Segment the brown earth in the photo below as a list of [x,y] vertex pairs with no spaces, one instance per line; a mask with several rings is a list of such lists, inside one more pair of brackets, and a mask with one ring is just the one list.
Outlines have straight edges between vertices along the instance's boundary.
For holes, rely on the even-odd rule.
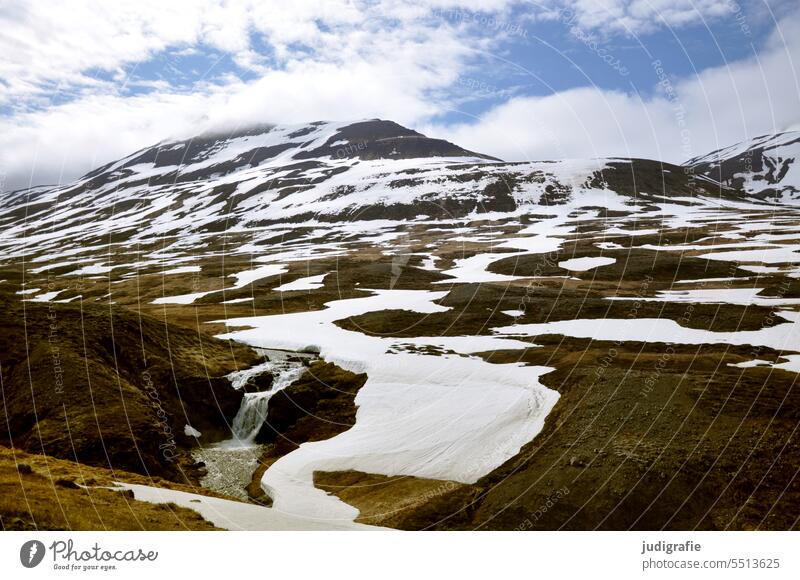
[[[409,529],[796,529],[800,496],[796,474],[800,459],[794,433],[799,420],[795,373],[765,368],[735,368],[727,365],[759,358],[776,361],[781,353],[766,349],[720,345],[670,346],[664,343],[614,343],[552,336],[530,337],[539,348],[484,354],[491,363],[519,362],[554,367],[540,381],[562,394],[542,433],[515,457],[473,485],[349,472],[314,474],[318,485],[362,510],[360,521]],[[117,317],[138,323],[139,318],[169,329],[159,335],[152,324],[146,334],[159,337],[148,348],[162,361],[164,384],[171,387],[173,367],[197,378],[210,352],[218,363],[210,381],[239,366],[245,355],[218,352],[219,341],[206,342],[206,335],[227,329],[208,320],[319,309],[329,300],[365,296],[358,288],[444,289],[449,294],[437,302],[452,309],[435,315],[386,310],[338,322],[344,328],[384,336],[464,335],[487,334],[492,327],[578,318],[670,318],[685,326],[716,331],[752,330],[767,326],[772,308],[718,304],[685,304],[636,301],[660,290],[764,287],[763,296],[800,297],[800,282],[780,275],[756,275],[729,263],[696,258],[703,250],[659,251],[630,246],[690,243],[709,245],[725,242],[717,236],[731,227],[723,221],[713,227],[666,230],[661,219],[646,217],[623,225],[626,230],[658,229],[660,234],[596,237],[608,224],[601,220],[583,222],[557,253],[534,256],[509,256],[491,266],[498,273],[541,277],[504,284],[431,285],[447,276],[422,269],[420,256],[411,256],[397,273],[393,256],[365,243],[345,256],[292,265],[290,272],[224,295],[224,299],[254,296],[253,303],[222,305],[222,292],[188,305],[150,305],[152,298],[231,286],[228,274],[254,267],[248,257],[205,259],[199,278],[160,276],[155,271],[113,286],[113,299],[129,310],[103,307],[115,317],[111,353],[116,352]],[[351,427],[355,419],[355,395],[367,378],[318,361],[308,375],[273,398],[267,425],[258,438],[269,446],[247,491],[265,503],[259,484],[265,468],[303,442],[329,438]],[[446,238],[449,225],[436,234],[412,225],[402,239],[410,252],[436,251],[440,269],[492,246],[484,243],[447,241],[428,247],[438,237]],[[106,398],[118,397],[136,420],[139,406],[119,394],[138,387],[128,379],[142,364],[118,363],[93,343],[111,335],[110,325],[96,324],[88,334],[92,359],[107,369],[94,371],[116,386],[114,364],[127,365],[121,387],[105,391]],[[322,290],[278,294],[271,288],[294,279],[329,272]],[[557,262],[579,256],[614,256],[618,262],[586,272],[567,272]],[[98,417],[102,430],[120,431],[121,405]],[[110,290],[108,280],[83,280],[82,292],[99,299]],[[158,348],[168,341],[173,352],[173,333],[184,341],[185,355],[173,361]],[[18,341],[7,337],[2,362],[4,389],[7,379],[7,352],[24,361]],[[481,223],[481,227],[514,235],[526,218],[517,223]],[[16,296],[6,302],[17,314],[8,317],[15,336],[23,336]],[[14,391],[27,389],[26,368],[15,363]],[[34,373],[52,367],[46,351],[30,364]],[[677,280],[735,277],[731,282],[675,284]],[[136,339],[121,345],[126,358],[134,359],[140,346]],[[36,425],[14,424],[15,441],[20,428],[32,442]],[[12,285],[19,282],[19,273],[9,266],[0,273]],[[619,242],[623,249],[601,250],[593,245],[602,240]],[[500,311],[524,309],[524,316],[513,318]],[[74,374],[84,373],[78,362],[67,360]],[[135,432],[158,437],[159,431],[143,427]],[[18,403],[17,412],[34,404],[30,397]],[[69,441],[61,438],[62,453],[70,458]],[[177,405],[169,408],[169,417],[185,411]],[[217,423],[209,419],[208,432],[213,439]],[[71,351],[82,352],[77,333]],[[55,305],[60,315],[75,306]],[[45,424],[43,432],[52,435],[58,430]],[[89,419],[75,423],[91,431]],[[174,399],[164,391],[165,409]],[[625,301],[608,301],[613,296],[632,298]],[[604,212],[612,220],[620,212]]]
[[[313,475],[316,487],[335,495],[347,503],[359,509],[360,513],[356,521],[365,524],[411,530],[420,529],[428,525],[430,517],[444,518],[451,514],[446,510],[436,516],[433,510],[437,498],[447,495],[450,505],[457,500],[465,504],[471,503],[475,498],[475,491],[472,486],[453,481],[428,479],[409,476],[396,476],[392,477],[353,471],[331,472],[317,472]],[[449,504],[444,504],[445,510]]]
[[199,490],[161,481],[156,482],[132,474],[93,467],[42,455],[30,454],[0,446],[0,529],[36,531],[53,530],[211,530],[218,529],[194,511],[172,504],[153,504],[133,499],[132,492],[107,489],[115,481],[154,484],[195,493]]
[[766,349],[712,345],[681,347],[662,344],[615,343],[542,336],[543,348],[490,353],[486,360],[500,363],[519,362],[556,367],[539,380],[562,395],[540,435],[511,460],[472,485],[345,472],[316,474],[318,485],[364,511],[360,521],[408,529],[579,530],[798,529],[800,447],[795,440],[800,406],[796,374],[767,368],[734,368],[726,365],[758,357],[775,361],[780,354]]
[[195,441],[183,433],[185,423],[201,431],[204,444],[228,437],[228,426],[239,407],[242,393],[234,390],[224,374],[254,364],[258,359],[253,349],[208,337],[149,316],[139,315],[118,307],[103,307],[90,304],[41,304],[20,302],[19,297],[0,293],[0,359],[3,411],[0,415],[0,443],[21,449],[79,461],[86,464],[167,477],[183,481],[194,476],[186,451]]
[[[492,362],[525,362],[556,367],[540,380],[562,396],[547,420],[543,432],[515,457],[474,485],[475,500],[468,503],[444,495],[430,509],[429,529],[677,529],[794,529],[799,526],[796,508],[800,499],[800,483],[797,479],[800,451],[795,439],[800,407],[796,373],[765,368],[740,369],[727,365],[754,358],[776,359],[779,353],[764,349],[715,345],[672,347],[666,344],[613,343],[543,336],[544,348],[486,355]],[[443,501],[450,504],[450,517],[440,518]],[[425,506],[416,517],[424,520]]]

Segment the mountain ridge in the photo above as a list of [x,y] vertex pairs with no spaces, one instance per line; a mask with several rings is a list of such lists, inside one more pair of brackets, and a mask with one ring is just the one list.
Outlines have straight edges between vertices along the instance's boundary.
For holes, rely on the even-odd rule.
[[756,199],[776,201],[782,203],[800,200],[800,172],[795,164],[796,159],[800,158],[800,131],[783,131],[777,133],[763,135],[725,147],[687,161],[684,166],[692,169],[696,173],[703,175],[728,186],[740,190]]
[[[681,204],[744,202],[792,202],[791,195],[751,194],[733,182],[718,182],[704,157],[680,167],[656,160],[620,158],[529,162],[504,162],[439,139],[433,139],[391,121],[377,119],[350,123],[317,122],[301,125],[250,127],[227,135],[206,133],[204,137],[160,143],[95,169],[73,183],[0,194],[0,247],[15,247],[22,239],[33,252],[56,245],[106,243],[110,240],[139,242],[169,235],[242,232],[267,225],[392,220],[447,220],[495,214],[521,215],[554,205],[598,206],[616,210],[643,207],[669,199]],[[782,191],[796,191],[792,176],[782,175]]]

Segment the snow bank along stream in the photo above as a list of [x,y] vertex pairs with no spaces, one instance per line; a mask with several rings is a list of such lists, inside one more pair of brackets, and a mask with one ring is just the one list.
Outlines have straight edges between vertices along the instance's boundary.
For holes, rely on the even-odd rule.
[[[328,440],[306,443],[273,464],[266,472],[261,485],[274,501],[272,509],[313,520],[334,523],[352,522],[359,510],[313,486],[313,471],[354,470],[386,475],[407,475],[472,483],[513,456],[542,429],[545,417],[557,401],[559,394],[539,384],[538,377],[552,369],[515,364],[493,365],[468,354],[487,350],[524,348],[531,345],[517,340],[491,337],[439,337],[404,339],[373,337],[336,327],[335,321],[381,310],[405,310],[423,313],[444,312],[447,308],[433,303],[447,293],[413,290],[370,290],[367,297],[329,302],[322,311],[232,319],[224,322],[231,327],[251,327],[222,335],[260,348],[299,349],[312,343],[320,347],[321,357],[355,373],[367,372],[368,379],[355,400],[358,407],[355,427]],[[457,353],[440,356],[408,352],[406,345],[435,345]]]

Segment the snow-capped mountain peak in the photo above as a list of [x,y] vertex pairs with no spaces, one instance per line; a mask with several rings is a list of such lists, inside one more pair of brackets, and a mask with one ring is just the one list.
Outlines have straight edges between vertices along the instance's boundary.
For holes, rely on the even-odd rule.
[[81,181],[91,181],[94,186],[114,181],[130,181],[131,177],[157,182],[182,183],[227,175],[246,169],[258,167],[266,168],[305,162],[312,159],[346,163],[355,160],[431,158],[461,158],[466,161],[498,161],[491,157],[466,150],[444,140],[430,138],[391,121],[373,119],[357,122],[335,122],[321,121],[298,125],[265,125],[230,131],[207,133],[185,140],[165,141],[95,170],[85,176]]
[[717,150],[706,155],[689,160],[685,165],[693,168],[696,173],[704,175],[730,187],[741,190],[754,197],[761,199],[786,202],[800,199],[800,168],[794,163],[800,156],[800,131],[788,131],[775,134],[765,135]]
[[[697,163],[693,176],[686,168],[648,159],[603,159],[530,162],[504,162],[439,139],[433,139],[390,121],[376,119],[349,123],[317,122],[301,125],[268,125],[227,133],[204,134],[191,139],[162,142],[90,172],[74,183],[0,194],[0,247],[13,246],[23,239],[30,250],[47,251],[57,246],[107,243],[111,239],[130,245],[170,236],[203,235],[254,231],[266,226],[380,220],[451,220],[503,214],[510,216],[541,212],[543,207],[557,205],[598,208],[622,212],[635,211],[670,198],[691,205],[745,199],[744,188],[715,181],[709,162]],[[759,142],[758,157],[764,179],[770,179],[769,163],[792,164],[799,138],[785,134]],[[796,177],[781,169],[776,175],[787,191],[795,191]],[[743,155],[734,148],[724,154]]]

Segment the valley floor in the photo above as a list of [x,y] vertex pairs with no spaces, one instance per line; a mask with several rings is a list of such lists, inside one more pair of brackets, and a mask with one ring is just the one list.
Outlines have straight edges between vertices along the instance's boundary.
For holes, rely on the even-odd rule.
[[[725,208],[678,199],[634,210],[623,198],[610,196],[543,208],[541,214],[418,224],[391,222],[319,225],[227,236],[226,246],[184,251],[184,240],[159,241],[160,263],[147,266],[122,253],[108,259],[108,273],[76,276],[52,254],[34,271],[12,263],[0,272],[17,300],[39,300],[59,314],[75,304],[113,308],[130,317],[172,325],[167,333],[186,342],[180,356],[163,355],[189,382],[177,381],[178,395],[168,413],[180,453],[224,440],[243,395],[222,378],[258,363],[243,347],[302,350],[320,355],[298,382],[271,396],[264,426],[254,440],[264,449],[245,503],[235,505],[235,522],[217,498],[192,507],[193,497],[128,484],[137,500],[170,502],[197,510],[213,525],[234,529],[300,528],[351,529],[367,525],[415,529],[796,529],[800,515],[797,376],[800,369],[800,213],[745,204]],[[182,405],[209,365],[198,352],[213,353],[209,395]],[[212,398],[230,404],[216,420],[198,403]],[[2,362],[14,383],[25,386],[19,360]],[[185,460],[188,482],[198,482],[204,467]],[[132,358],[138,338],[111,352]],[[111,366],[117,361],[98,346],[97,360]],[[124,375],[135,399],[139,381]],[[21,411],[14,429],[32,424]],[[193,350],[188,332],[203,338]],[[231,345],[231,357],[218,345]]]

